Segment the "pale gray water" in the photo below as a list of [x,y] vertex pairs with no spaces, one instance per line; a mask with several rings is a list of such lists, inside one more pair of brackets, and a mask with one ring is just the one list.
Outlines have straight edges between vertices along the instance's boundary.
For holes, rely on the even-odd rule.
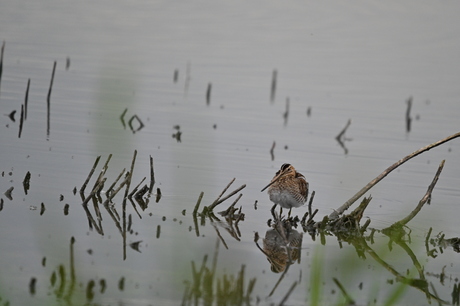
[[[232,178],[237,179],[230,189],[246,184],[240,203],[247,218],[240,223],[241,241],[237,241],[220,228],[229,250],[220,245],[217,273],[235,274],[246,264],[246,280],[257,278],[251,301],[262,305],[280,302],[294,281],[301,280],[288,299],[288,305],[303,305],[310,300],[310,275],[314,254],[323,248],[323,304],[335,303],[342,296],[331,278],[338,278],[358,304],[383,303],[396,286],[386,284],[396,278],[369,257],[360,261],[353,248],[345,244],[340,250],[335,238],[328,239],[325,247],[304,234],[301,263],[293,265],[273,296],[267,297],[280,276],[271,272],[269,263],[253,242],[254,232],[264,236],[271,203],[261,191],[282,163],[289,162],[305,175],[316,193],[314,206],[319,208],[318,219],[331,212],[387,167],[414,150],[459,131],[460,32],[457,3],[405,2],[290,2],[150,2],[63,2],[3,1],[0,5],[0,41],[6,41],[0,92],[0,110],[3,115],[18,110],[14,124],[7,116],[1,116],[0,149],[0,189],[4,202],[0,217],[0,303],[10,301],[11,305],[84,303],[140,305],[179,304],[185,288],[184,281],[192,281],[191,260],[199,266],[205,253],[212,258],[217,235],[208,220],[197,238],[191,213],[201,191],[205,191],[202,205],[210,205]],[[370,226],[380,230],[405,216],[422,198],[441,160],[447,160],[431,202],[410,224],[413,250],[440,297],[450,302],[454,284],[459,282],[458,254],[448,248],[435,259],[426,256],[424,241],[430,226],[434,235],[443,232],[447,238],[457,237],[460,176],[459,141],[455,140],[411,160],[371,190],[373,199],[364,216],[372,219]],[[133,219],[133,233],[127,235],[127,243],[142,240],[139,253],[129,247],[124,261],[122,236],[110,216],[102,209],[104,237],[91,230],[79,196],[71,192],[82,185],[97,155],[102,156],[96,175],[109,154],[113,154],[107,176],[112,182],[123,168],[129,168],[134,150],[138,150],[133,185],[149,174],[149,154],[154,158],[156,179],[163,196],[158,204],[151,202],[140,219],[129,202],[127,212]],[[65,300],[50,283],[51,274],[64,264],[69,287],[69,242],[75,236],[74,252],[77,286],[70,299]],[[415,270],[408,256],[395,246],[387,259],[398,271]],[[49,140],[46,134],[46,99],[54,60],[58,61],[51,99],[51,126]],[[29,77],[31,81],[28,114],[20,140],[18,136],[20,107]],[[119,117],[127,107],[126,119],[137,114],[146,126],[136,134],[123,127]],[[425,294],[409,287],[399,303],[428,304]],[[351,118],[347,156],[334,138]],[[405,131],[406,99],[413,96],[411,133]],[[275,103],[269,103],[272,70],[279,71]],[[96,282],[94,298],[88,301],[84,291],[91,280]],[[23,193],[22,182],[28,170],[32,176],[28,194]],[[287,126],[282,125],[286,97],[291,100]],[[379,235],[381,255],[388,253],[387,240]],[[37,278],[36,295],[29,294],[30,278]],[[212,83],[211,103],[207,107],[205,97],[208,83]],[[271,161],[269,150],[276,140],[275,161]],[[2,194],[13,185],[12,202]],[[181,143],[171,136],[180,125]],[[442,284],[438,276],[445,265],[446,279]],[[99,280],[107,281],[107,289],[101,294]],[[120,278],[125,277],[124,291],[118,288]],[[179,71],[178,83],[172,82],[175,69]],[[68,72],[65,68],[67,56],[71,59]],[[66,217],[63,212],[66,202],[70,208]],[[187,69],[191,80],[186,91]],[[47,209],[40,217],[41,202]],[[121,197],[116,204],[121,215]],[[156,238],[158,224],[161,228],[160,238]],[[295,211],[302,216],[306,207]]]

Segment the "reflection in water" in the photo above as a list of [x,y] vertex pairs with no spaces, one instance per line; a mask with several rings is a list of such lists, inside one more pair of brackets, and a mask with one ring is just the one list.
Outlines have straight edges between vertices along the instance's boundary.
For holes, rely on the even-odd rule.
[[291,228],[285,230],[280,233],[276,227],[267,231],[263,240],[263,251],[271,265],[271,271],[277,273],[283,272],[288,264],[292,264],[296,261],[300,264],[300,254],[302,242],[302,234]]
[[345,144],[346,141],[350,141],[353,139],[347,138],[346,138],[345,134],[347,130],[351,124],[351,119],[349,119],[346,125],[339,134],[335,138],[344,151],[345,155],[349,154],[348,153],[348,150]]
[[[128,125],[131,130],[133,133],[134,134],[139,131],[144,127],[144,124],[137,114],[134,115],[129,118],[128,123]],[[122,124],[124,129],[126,129],[125,116],[128,110],[128,108],[125,108],[125,109],[120,116],[120,120]],[[137,122],[137,126],[132,124],[135,119]]]
[[192,268],[192,281],[186,281],[186,286],[183,297],[182,305],[244,305],[242,304],[250,305],[252,299],[251,295],[256,282],[256,278],[250,279],[247,288],[245,284],[245,265],[241,265],[241,269],[236,276],[226,273],[219,277],[216,271],[219,248],[219,240],[217,240],[212,263],[209,268],[207,264],[208,255],[204,256],[201,267],[198,270],[194,260],[191,264]]
[[[153,158],[150,156],[150,187],[146,184],[139,190],[139,186],[144,183],[145,177],[141,180],[141,182],[130,191],[130,186],[135,163],[137,155],[137,151],[135,149],[129,172],[123,169],[115,180],[110,186],[105,193],[106,199],[104,200],[100,194],[108,178],[104,177],[111,159],[112,155],[110,154],[97,179],[89,195],[86,197],[84,193],[85,189],[93,174],[100,159],[100,155],[96,160],[86,180],[80,189],[81,200],[83,201],[82,206],[88,218],[90,229],[95,229],[100,235],[104,235],[104,231],[102,225],[102,216],[99,207],[100,203],[104,207],[112,219],[115,225],[119,231],[123,239],[123,259],[126,259],[126,241],[127,233],[131,232],[132,222],[131,213],[127,218],[127,200],[131,203],[134,210],[140,219],[142,218],[133,199],[134,199],[142,210],[145,210],[148,204],[151,192],[144,196],[146,192],[152,190],[155,182],[153,167]],[[121,208],[121,217],[117,210],[113,200],[120,190],[125,187]],[[130,247],[139,252],[139,242],[130,244]],[[89,202],[92,202],[94,211],[96,218],[94,218],[89,207]],[[124,180],[115,188],[118,182],[124,174]],[[157,199],[159,200],[158,194]]]

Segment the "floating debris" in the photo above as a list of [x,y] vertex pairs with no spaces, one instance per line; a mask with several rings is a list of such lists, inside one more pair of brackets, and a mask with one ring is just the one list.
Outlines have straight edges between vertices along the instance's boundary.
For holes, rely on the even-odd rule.
[[0,211],[4,210],[3,209],[3,206],[4,202],[3,198],[0,198]]
[[130,247],[134,250],[140,253],[142,252],[139,250],[140,244],[142,241],[141,239],[141,241],[137,241],[137,242],[130,243]]
[[46,265],[46,257],[43,257],[42,260],[42,266],[45,267]]
[[37,206],[31,205],[29,206],[29,210],[35,211],[36,209],[37,211]]
[[36,291],[36,287],[37,279],[34,277],[32,277],[29,283],[29,292],[31,295],[35,295]]
[[173,77],[173,82],[176,83],[177,83],[179,75],[179,70],[177,69],[175,69]]
[[64,195],[60,194],[59,200],[61,203],[64,199]]
[[275,157],[274,155],[274,151],[276,144],[276,143],[274,140],[271,148],[270,151],[271,156],[271,160],[274,161]]
[[15,115],[17,111],[15,110],[14,110],[9,114],[7,115],[11,121],[15,122]]
[[186,97],[188,93],[189,85],[191,78],[191,64],[192,63],[188,62],[186,68],[186,73],[184,89],[184,97]]
[[69,70],[71,62],[70,57],[67,57],[66,60],[66,68],[64,69]]
[[65,204],[64,209],[64,215],[67,216],[69,212],[69,204]]
[[24,179],[23,182],[24,191],[27,196],[28,193],[29,188],[30,190],[30,181],[31,175],[29,171],[26,174]]
[[210,103],[211,95],[212,83],[208,83],[208,85],[206,95],[206,103],[209,107]]
[[277,79],[277,69],[273,70],[272,75],[271,89],[270,98],[271,103],[273,103],[275,100],[276,89]]
[[348,152],[348,150],[345,145],[345,141],[351,141],[352,139],[347,138],[346,139],[345,134],[347,130],[351,124],[351,119],[349,119],[346,125],[342,130],[336,137],[336,139],[339,144],[344,150],[345,154],[349,153]]
[[406,101],[407,106],[405,119],[406,123],[406,132],[408,132],[408,134],[411,130],[411,125],[412,119],[410,115],[411,108],[412,104],[412,101],[413,99],[411,95]]
[[180,126],[178,125],[176,125],[173,127],[176,131],[176,133],[172,134],[172,138],[176,139],[178,141],[176,142],[181,142],[181,138],[182,132],[180,130]]
[[160,188],[157,188],[156,198],[156,202],[157,204],[160,200],[162,195],[161,192]]
[[158,239],[160,237],[161,231],[161,226],[159,225],[157,225],[156,238]]
[[12,196],[12,192],[14,189],[13,185],[12,187],[9,188],[4,194],[10,201],[13,200]]
[[288,121],[289,113],[289,97],[287,97],[286,100],[286,106],[285,111],[283,115],[284,121],[284,126],[286,126]]
[[308,107],[306,113],[308,118],[309,117],[311,116],[311,107]]
[[41,214],[42,216],[45,211],[45,206],[43,202],[41,203],[40,216]]
[[122,113],[120,116],[120,120],[122,123],[124,129],[126,129],[126,124],[124,118],[124,117],[128,110],[128,108],[126,108]]
[[105,279],[101,279],[99,282],[101,289],[100,288],[100,293],[103,294],[105,292],[106,288],[106,283]]
[[94,298],[94,292],[93,290],[95,286],[95,284],[94,280],[91,279],[88,283],[87,285],[86,292],[86,298],[89,302],[90,301]]
[[122,276],[118,283],[118,289],[121,291],[125,290],[124,289],[125,282],[125,278],[123,277]]
[[[144,125],[140,118],[136,115],[136,114],[132,116],[128,123],[130,128],[133,133],[133,134],[141,130],[144,126]],[[136,120],[139,124],[137,128],[134,128],[133,125],[133,121]]]

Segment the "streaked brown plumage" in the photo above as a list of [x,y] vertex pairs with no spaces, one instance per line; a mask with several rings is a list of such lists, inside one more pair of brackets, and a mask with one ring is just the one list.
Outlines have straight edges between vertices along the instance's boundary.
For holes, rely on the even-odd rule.
[[271,265],[271,271],[277,273],[283,272],[288,264],[292,264],[296,261],[300,261],[300,253],[302,245],[302,234],[293,229],[286,231],[286,238],[283,238],[276,229],[267,230],[264,240],[263,238],[263,251]]
[[275,175],[271,181],[262,191],[268,188],[269,199],[276,204],[284,208],[289,208],[302,206],[307,201],[308,195],[308,189],[309,185],[305,178],[301,173],[297,172],[293,166],[289,164],[283,164],[280,169]]

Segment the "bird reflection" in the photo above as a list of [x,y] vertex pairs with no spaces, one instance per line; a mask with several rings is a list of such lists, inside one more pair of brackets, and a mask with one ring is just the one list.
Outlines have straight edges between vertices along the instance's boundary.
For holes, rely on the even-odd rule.
[[263,249],[262,251],[266,256],[271,265],[271,271],[275,273],[279,273],[284,271],[288,265],[300,260],[300,253],[302,242],[302,234],[286,225],[280,223],[276,227],[267,231],[263,240]]

